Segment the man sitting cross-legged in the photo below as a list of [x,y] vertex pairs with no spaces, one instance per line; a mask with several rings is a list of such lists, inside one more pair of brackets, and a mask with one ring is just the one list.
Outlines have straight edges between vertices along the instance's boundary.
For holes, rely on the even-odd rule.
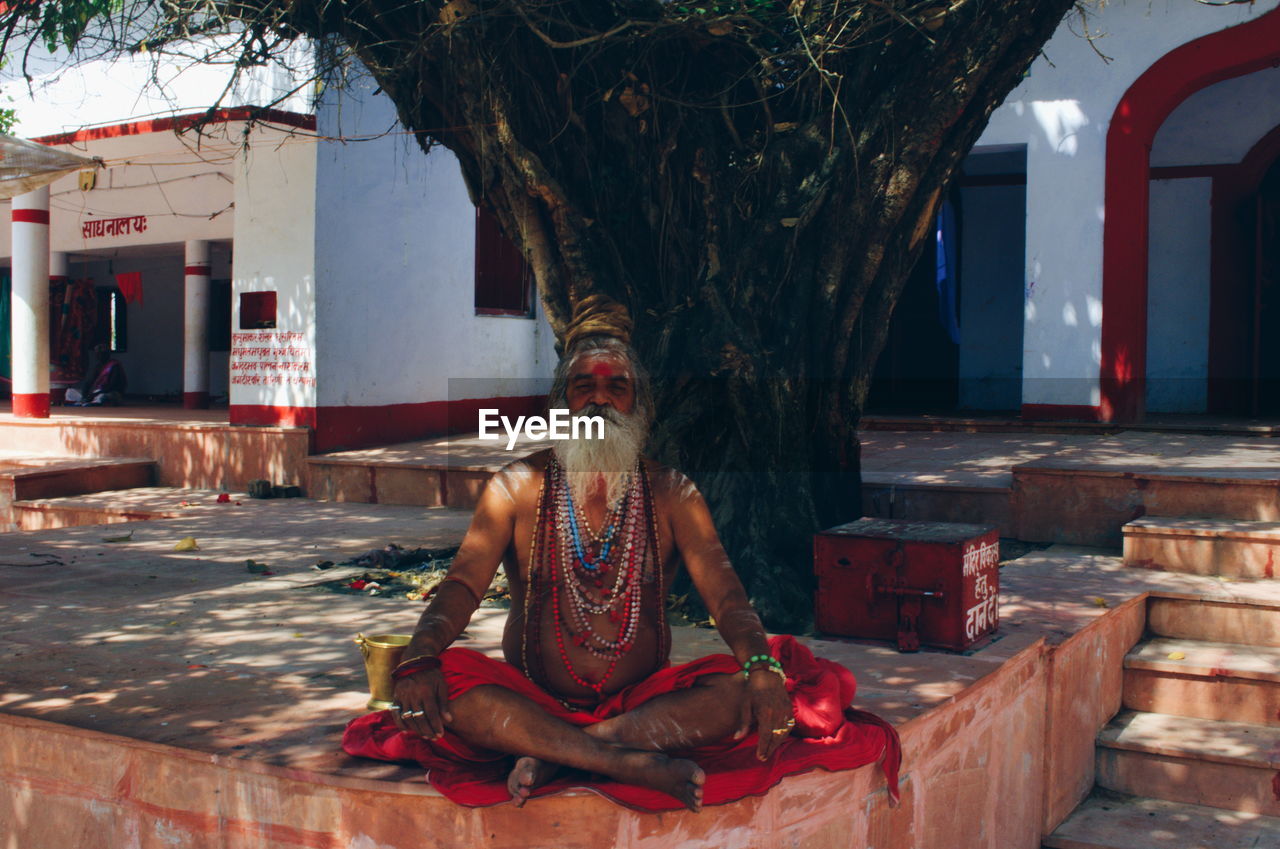
[[[424,612],[395,675],[395,708],[351,723],[343,742],[349,753],[390,758],[413,757],[437,769],[441,763],[492,764],[502,753],[515,757],[505,788],[519,805],[564,766],[668,795],[695,812],[703,805],[706,774],[692,756],[750,745],[758,762],[765,762],[797,732],[830,739],[853,695],[851,675],[828,675],[840,697],[832,727],[815,729],[813,704],[794,705],[789,690],[800,686],[777,656],[788,652],[808,659],[810,685],[823,669],[798,643],[770,641],[720,543],[705,501],[687,477],[642,457],[652,413],[647,381],[627,343],[631,323],[619,306],[593,296],[577,309],[549,400],[576,416],[602,416],[604,438],[570,440],[504,467],[488,484],[447,577]],[[669,667],[670,630],[664,616],[666,591],[682,561],[731,652],[679,667]],[[449,648],[473,616],[500,563],[504,564],[513,603],[501,641],[506,664],[465,649]],[[833,764],[805,760],[794,769],[849,767],[884,756],[896,768],[897,742],[891,728],[861,714],[865,734],[853,741],[851,754]],[[467,802],[467,792],[446,793]]]

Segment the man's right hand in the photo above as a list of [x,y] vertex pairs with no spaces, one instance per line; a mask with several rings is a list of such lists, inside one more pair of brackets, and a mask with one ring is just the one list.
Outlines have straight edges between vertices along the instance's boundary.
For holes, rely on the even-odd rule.
[[428,740],[435,740],[443,734],[446,723],[453,721],[448,708],[448,693],[443,674],[439,669],[417,672],[396,682],[394,688],[394,702],[399,706],[399,710],[392,709],[391,714],[400,730],[416,734]]

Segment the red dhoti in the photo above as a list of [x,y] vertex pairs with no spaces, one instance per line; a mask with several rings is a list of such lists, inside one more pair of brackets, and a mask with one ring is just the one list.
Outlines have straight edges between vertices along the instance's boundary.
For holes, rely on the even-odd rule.
[[[888,723],[873,714],[849,708],[857,686],[853,674],[838,664],[818,657],[788,635],[770,639],[771,654],[782,662],[795,711],[796,727],[767,763],[756,759],[756,733],[678,753],[698,763],[705,772],[704,805],[717,805],[765,792],[785,776],[821,768],[835,771],[855,768],[881,759],[891,799],[896,802],[900,751],[897,733]],[[387,710],[353,719],[343,735],[342,748],[351,755],[394,761],[413,761],[426,768],[429,782],[449,799],[467,806],[487,806],[511,800],[505,783],[513,760],[508,754],[473,746],[449,730],[434,742],[398,730]],[[592,710],[569,708],[537,686],[513,666],[465,648],[451,648],[440,656],[451,700],[480,685],[498,685],[526,697],[554,717],[581,727],[633,710],[653,698],[694,685],[700,676],[741,671],[735,658],[725,653],[665,669],[612,695]],[[574,787],[588,787],[628,807],[645,811],[680,810],[682,803],[658,791],[565,770],[555,780],[533,792],[533,797],[553,794]]]

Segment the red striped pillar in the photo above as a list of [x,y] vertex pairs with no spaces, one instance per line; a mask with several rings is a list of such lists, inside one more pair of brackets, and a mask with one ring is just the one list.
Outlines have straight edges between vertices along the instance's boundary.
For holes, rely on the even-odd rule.
[[50,415],[49,352],[49,190],[47,186],[12,199],[12,301],[11,316],[13,413],[18,417],[46,418]]
[[210,275],[209,242],[201,240],[186,241],[185,250],[184,372],[184,409],[204,409],[209,407],[209,354],[208,335]]

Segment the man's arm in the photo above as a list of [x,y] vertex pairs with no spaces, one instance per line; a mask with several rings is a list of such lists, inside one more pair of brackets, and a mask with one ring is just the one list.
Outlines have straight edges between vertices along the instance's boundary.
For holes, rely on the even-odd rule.
[[[746,664],[751,657],[770,654],[763,623],[750,604],[742,584],[733,568],[716,532],[709,509],[694,484],[674,472],[677,482],[669,490],[671,523],[675,545],[720,634],[740,664]],[[757,756],[766,761],[786,736],[772,732],[787,727],[792,718],[792,707],[782,677],[770,671],[767,664],[759,663],[751,667],[737,736],[744,736],[754,723],[759,733]]]
[[[492,479],[480,497],[470,526],[448,572],[420,617],[414,633],[403,655],[404,662],[426,657],[436,657],[450,645],[466,627],[488,588],[513,537],[516,508],[512,477],[506,467]],[[440,670],[434,669],[414,673],[394,683],[395,702],[401,709],[393,714],[399,728],[433,739],[443,733],[445,721],[449,721],[447,690]]]

